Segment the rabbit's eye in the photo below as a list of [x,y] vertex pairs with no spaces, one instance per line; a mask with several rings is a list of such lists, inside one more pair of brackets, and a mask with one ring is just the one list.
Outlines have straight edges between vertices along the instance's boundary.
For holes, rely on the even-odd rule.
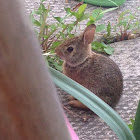
[[67,50],[68,52],[72,52],[73,51],[73,47],[68,47]]

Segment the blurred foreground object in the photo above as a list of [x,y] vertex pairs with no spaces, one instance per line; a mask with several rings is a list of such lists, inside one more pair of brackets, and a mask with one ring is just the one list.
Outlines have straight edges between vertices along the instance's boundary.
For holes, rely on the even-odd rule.
[[56,94],[56,91],[51,79],[40,49],[39,44],[37,40],[32,27],[29,21],[28,17],[24,8],[24,4],[22,1],[14,0],[9,0],[5,1],[0,1],[0,17],[1,21],[0,32],[0,120],[0,140],[59,140],[71,140],[68,131],[64,118],[63,112]]

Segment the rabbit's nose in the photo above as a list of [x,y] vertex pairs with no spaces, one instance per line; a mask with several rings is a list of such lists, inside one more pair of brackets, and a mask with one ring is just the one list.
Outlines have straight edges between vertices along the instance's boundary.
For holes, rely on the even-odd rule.
[[57,56],[62,56],[62,51],[57,47],[56,49],[55,47],[55,52]]
[[55,53],[58,54],[59,50],[58,52],[58,48],[55,48]]

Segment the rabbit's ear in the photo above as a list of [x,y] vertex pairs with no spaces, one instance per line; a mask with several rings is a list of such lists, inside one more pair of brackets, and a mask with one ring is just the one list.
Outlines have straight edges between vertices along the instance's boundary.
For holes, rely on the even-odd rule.
[[83,37],[82,38],[85,45],[87,45],[91,43],[92,43],[95,33],[96,28],[95,24],[92,24],[88,26],[85,30],[83,34]]

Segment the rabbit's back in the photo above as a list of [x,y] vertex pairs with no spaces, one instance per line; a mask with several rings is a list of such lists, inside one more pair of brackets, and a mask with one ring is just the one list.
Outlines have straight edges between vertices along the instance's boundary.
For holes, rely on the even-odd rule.
[[65,62],[63,66],[63,73],[80,84],[87,88],[103,100],[111,106],[114,107],[117,103],[119,100],[122,93],[123,87],[123,80],[121,72],[117,65],[109,58],[102,55],[93,53],[93,55],[80,65],[73,67],[70,66]]

